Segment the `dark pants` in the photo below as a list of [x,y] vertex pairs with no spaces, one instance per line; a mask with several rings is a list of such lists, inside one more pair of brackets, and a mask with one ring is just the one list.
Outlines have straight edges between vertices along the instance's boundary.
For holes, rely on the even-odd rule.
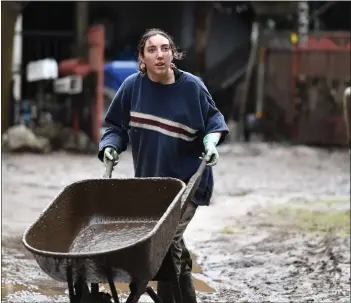
[[[192,219],[195,214],[196,210],[198,206],[190,201],[187,208],[184,213],[182,218],[178,225],[173,241],[171,245],[171,254],[175,263],[176,270],[179,280],[183,299],[183,303],[191,303],[196,302],[195,290],[192,284],[192,278],[191,274],[192,270],[192,259],[190,254],[185,244],[184,240],[183,235],[188,225]],[[165,303],[169,303],[174,302],[171,297],[173,293],[173,288],[172,283],[168,282],[164,282],[160,281],[157,286],[157,293]]]

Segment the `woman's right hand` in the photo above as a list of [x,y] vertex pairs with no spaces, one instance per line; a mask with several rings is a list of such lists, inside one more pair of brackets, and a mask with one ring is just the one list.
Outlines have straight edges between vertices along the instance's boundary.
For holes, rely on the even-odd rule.
[[119,155],[117,151],[112,147],[106,147],[104,150],[103,163],[104,161],[105,166],[107,165],[107,161],[112,161],[114,162],[114,166],[117,165],[119,159]]

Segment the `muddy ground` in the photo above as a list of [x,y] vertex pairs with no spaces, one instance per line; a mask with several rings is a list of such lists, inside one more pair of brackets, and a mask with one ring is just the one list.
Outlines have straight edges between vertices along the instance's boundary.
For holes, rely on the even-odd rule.
[[[215,169],[216,184],[212,206],[200,208],[186,233],[187,244],[196,257],[197,264],[194,269],[194,277],[198,293],[199,302],[292,302],[300,301],[321,302],[349,302],[350,293],[350,157],[347,151],[331,151],[301,147],[272,146],[265,144],[236,145],[223,145],[220,149],[220,160]],[[65,284],[59,283],[47,277],[39,268],[28,252],[23,249],[21,242],[22,233],[37,217],[44,208],[64,186],[77,180],[103,175],[103,165],[94,156],[74,155],[60,152],[44,156],[29,154],[3,154],[2,162],[2,302],[68,302]],[[132,176],[131,154],[125,152],[113,176]],[[143,297],[141,302],[151,302],[147,297]],[[122,291],[125,286],[118,285]]]

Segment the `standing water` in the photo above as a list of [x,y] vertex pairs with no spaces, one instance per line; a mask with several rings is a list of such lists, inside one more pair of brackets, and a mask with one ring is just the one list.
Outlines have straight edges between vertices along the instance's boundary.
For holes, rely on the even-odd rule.
[[148,221],[144,222],[138,221],[121,221],[119,222],[113,222],[93,224],[84,229],[77,235],[70,248],[70,253],[96,253],[108,250],[114,250],[133,244],[146,236],[156,225],[157,221]]

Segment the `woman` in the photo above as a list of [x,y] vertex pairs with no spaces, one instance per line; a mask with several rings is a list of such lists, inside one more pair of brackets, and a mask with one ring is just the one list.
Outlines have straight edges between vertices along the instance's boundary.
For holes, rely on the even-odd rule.
[[[195,290],[191,280],[192,261],[183,239],[184,232],[199,205],[209,205],[212,194],[214,181],[211,167],[217,163],[218,159],[217,145],[223,142],[228,132],[223,116],[217,109],[209,93],[204,84],[198,77],[176,68],[172,61],[182,59],[183,55],[177,51],[171,36],[159,29],[150,29],[142,37],[138,47],[139,72],[128,77],[121,86],[115,96],[106,114],[105,121],[109,126],[101,139],[98,156],[100,160],[105,162],[111,160],[117,164],[120,154],[125,151],[129,141],[131,145],[135,172],[135,177],[173,177],[187,182],[196,171],[200,164],[200,157],[205,150],[205,158],[209,166],[204,172],[198,189],[184,214],[183,218],[178,227],[171,249],[177,268],[184,302],[196,302]],[[169,295],[172,286],[159,282],[157,291],[163,302],[171,302]]]

